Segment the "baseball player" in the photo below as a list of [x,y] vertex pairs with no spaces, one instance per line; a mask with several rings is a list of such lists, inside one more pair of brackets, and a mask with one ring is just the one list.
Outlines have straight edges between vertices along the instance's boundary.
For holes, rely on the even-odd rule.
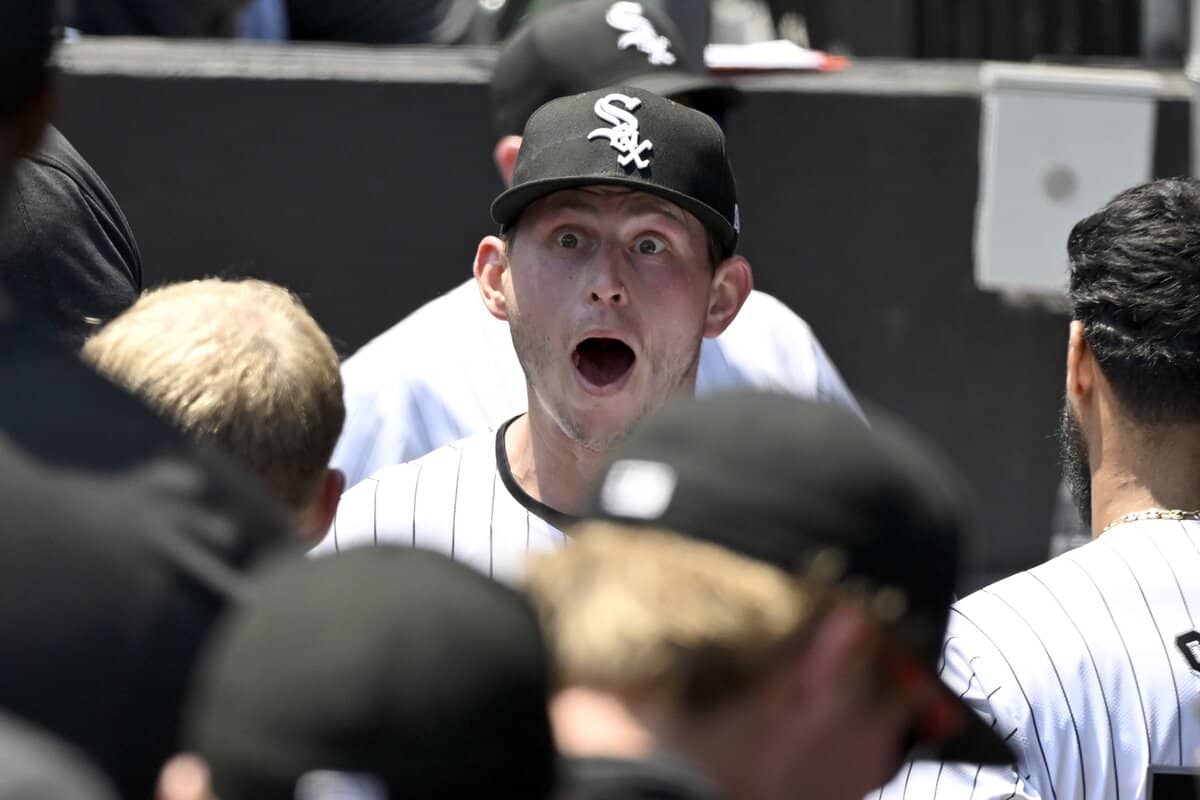
[[944,679],[1020,753],[1014,769],[983,769],[950,764],[908,767],[872,798],[1069,798],[1076,800],[1196,797],[1193,779],[1200,736],[1200,506],[1200,182],[1172,178],[1127,190],[1073,228],[1068,243],[1073,320],[1070,324],[1062,440],[1066,470],[1081,513],[1095,537],[1084,546],[976,592],[953,606],[944,652]]
[[473,264],[478,289],[490,314],[507,323],[526,381],[528,411],[503,422],[495,433],[486,432],[452,443],[416,461],[381,470],[345,494],[322,553],[362,544],[398,542],[440,550],[491,575],[511,577],[529,552],[561,544],[562,531],[613,444],[639,419],[674,396],[694,394],[701,340],[719,335],[733,320],[749,294],[753,278],[747,261],[734,253],[739,234],[735,186],[722,131],[709,116],[635,87],[613,87],[551,101],[530,117],[511,185],[491,206],[502,235],[483,238]]
[[[332,460],[352,486],[381,467],[413,460],[449,442],[495,427],[526,408],[525,380],[506,329],[483,305],[471,280],[427,304],[356,352],[343,366],[347,419]],[[737,92],[690,68],[678,33],[667,17],[637,3],[608,0],[584,0],[538,14],[510,39],[499,58],[492,81],[492,102],[499,139],[493,155],[503,181],[508,185],[520,145],[520,132],[530,114],[548,99],[625,82],[678,100],[717,115]],[[757,291],[750,295],[744,313],[719,337],[703,342],[696,389],[702,394],[724,387],[752,385],[813,397],[857,409],[853,398],[806,322],[773,297]]]
[[572,757],[635,760],[663,751],[683,756],[719,786],[720,796],[742,800],[857,800],[894,773],[908,743],[971,761],[1010,763],[1012,756],[997,734],[936,679],[936,666],[957,569],[963,513],[950,478],[914,439],[884,422],[871,429],[846,411],[787,395],[741,391],[681,402],[649,418],[618,448],[573,534],[573,546],[532,558],[526,577],[551,641],[561,687],[550,703],[559,748]]

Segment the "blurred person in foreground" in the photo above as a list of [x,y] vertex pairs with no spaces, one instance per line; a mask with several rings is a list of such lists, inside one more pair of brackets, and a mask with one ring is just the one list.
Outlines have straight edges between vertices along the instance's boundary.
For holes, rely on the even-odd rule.
[[[489,797],[546,800],[554,789],[558,764],[546,709],[551,675],[538,621],[528,601],[516,592],[438,554],[401,548],[384,548],[325,559],[296,558],[268,569],[254,585],[253,603],[227,618],[207,651],[190,704],[189,746],[209,764],[213,793],[222,800],[334,800],[338,798],[430,800]],[[166,800],[204,797],[203,770],[193,757],[191,795],[178,786]]]
[[[128,394],[92,372],[24,316],[21,305],[0,288],[0,507],[5,508],[0,572],[0,706],[73,745],[102,770],[122,797],[152,797],[155,776],[166,756],[177,750],[180,705],[194,656],[214,617],[239,592],[241,571],[262,552],[289,540],[288,526],[273,504],[232,463],[193,445]],[[6,0],[0,4],[0,187],[9,188],[14,160],[33,151],[45,131],[55,89],[48,63],[52,47],[53,5],[49,0]]]
[[1195,798],[1200,736],[1200,500],[1200,181],[1168,178],[1129,189],[1074,226],[1067,241],[1072,319],[1068,332],[1065,399],[1060,434],[1065,470],[1081,518],[1090,526],[1093,540],[1041,565],[999,581],[954,604],[945,652],[947,682],[1011,741],[1021,758],[1015,767],[982,769],[922,764],[906,770],[876,798],[1079,798]]
[[62,742],[0,710],[0,800],[117,800],[117,796],[103,776],[76,751]]
[[345,483],[341,473],[328,467],[329,457],[342,425],[344,413],[338,358],[328,338],[295,295],[281,287],[264,281],[207,279],[179,283],[150,291],[87,342],[81,355],[100,372],[125,387],[189,435],[227,453],[260,479],[293,515],[301,538],[309,544],[321,539],[331,522]]
[[712,782],[707,796],[745,800],[804,797],[855,800],[893,775],[911,744],[964,761],[1007,764],[1013,756],[997,735],[938,680],[938,657],[957,571],[963,516],[951,479],[916,441],[884,422],[869,430],[848,412],[786,395],[734,392],[671,405],[635,430],[603,471],[584,521],[572,529],[573,546],[531,559],[526,581],[544,620],[562,684],[550,707],[557,742],[564,754],[574,757],[582,797],[599,774],[645,774],[646,760],[683,759]]
[[[420,308],[357,351],[343,365],[347,412],[346,428],[335,449],[333,464],[344,472],[351,487],[385,466],[412,461],[455,440],[494,429],[529,406],[525,378],[508,328],[488,311],[473,280],[469,280]],[[668,17],[648,5],[614,0],[583,0],[535,15],[506,42],[491,77],[491,103],[497,139],[492,156],[504,185],[511,185],[526,121],[546,101],[619,83],[644,88],[720,119],[738,97],[737,89],[716,81],[688,60],[686,43]],[[702,341],[696,380],[698,395],[737,385],[791,392],[858,409],[849,391],[806,322],[773,296],[752,290],[741,313],[719,336]]]

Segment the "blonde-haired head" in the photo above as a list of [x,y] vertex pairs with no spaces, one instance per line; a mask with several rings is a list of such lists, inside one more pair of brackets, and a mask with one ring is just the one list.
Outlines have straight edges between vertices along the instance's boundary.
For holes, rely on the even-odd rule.
[[717,546],[656,529],[635,528],[604,522],[586,522],[573,528],[571,546],[532,558],[526,569],[526,583],[545,624],[563,686],[584,686],[627,696],[655,693],[684,709],[700,712],[736,695],[777,663],[782,651],[808,629],[818,610],[813,596],[783,571]]
[[145,293],[136,304],[104,327],[85,344],[82,355],[100,371],[133,392],[189,434],[223,449],[265,481],[269,488],[292,509],[302,511],[314,498],[345,418],[338,359],[332,344],[295,295],[267,281],[205,279],[174,284]]

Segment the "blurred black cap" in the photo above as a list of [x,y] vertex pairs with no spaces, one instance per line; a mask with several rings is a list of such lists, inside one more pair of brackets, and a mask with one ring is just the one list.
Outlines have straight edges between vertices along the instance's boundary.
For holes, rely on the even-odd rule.
[[720,112],[740,98],[739,90],[708,75],[702,68],[689,62],[679,31],[668,16],[651,7],[625,0],[579,0],[534,15],[508,39],[496,64],[491,83],[492,109],[498,136],[519,134],[534,111],[549,100],[614,84],[630,85],[682,100],[689,105],[712,115]]
[[[634,430],[603,474],[585,516],[663,528],[720,545],[745,556],[774,565],[801,580],[854,588],[869,599],[870,608],[902,645],[930,671],[936,671],[958,571],[965,515],[959,497],[959,484],[918,441],[887,420],[874,420],[872,428],[842,409],[790,396],[749,391],[724,393],[670,406]],[[974,763],[1013,763],[1013,756],[1003,741],[955,696],[954,702],[964,710],[964,728],[935,746],[937,756]]]
[[15,717],[0,712],[0,800],[115,800],[118,796],[101,773],[78,752],[65,743]]
[[305,797],[421,798],[520,797],[535,800],[549,796],[556,778],[556,760],[546,708],[549,693],[547,657],[533,609],[521,595],[437,553],[383,547],[358,550],[326,558],[296,558],[269,569],[255,586],[252,603],[231,618],[214,639],[199,677],[189,716],[191,745],[211,766],[215,792],[223,800],[292,800],[298,788]]
[[728,254],[733,252],[737,243],[740,225],[734,176],[728,158],[724,133],[711,117],[644,89],[620,85],[553,100],[536,111],[526,125],[510,188],[499,195],[491,206],[492,218],[503,228],[512,225],[531,202],[559,190],[586,185],[619,185],[661,196],[696,216],[720,241]]

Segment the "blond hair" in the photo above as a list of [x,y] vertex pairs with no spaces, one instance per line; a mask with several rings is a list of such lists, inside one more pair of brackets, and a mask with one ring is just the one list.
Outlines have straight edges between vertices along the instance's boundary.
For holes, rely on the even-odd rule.
[[266,482],[269,488],[293,510],[302,511],[313,501],[345,418],[338,359],[331,343],[297,297],[282,287],[264,281],[208,279],[178,283],[148,292],[86,342],[81,354],[101,372],[133,392],[186,432],[227,452]]
[[634,528],[603,522],[586,522],[572,529],[573,541],[569,547],[530,559],[525,582],[540,612],[557,664],[560,682],[565,686],[584,686],[626,695],[659,693],[686,710],[701,711],[730,698],[776,664],[785,647],[798,641],[824,606],[795,580],[778,568],[735,554],[725,548],[652,528]]

